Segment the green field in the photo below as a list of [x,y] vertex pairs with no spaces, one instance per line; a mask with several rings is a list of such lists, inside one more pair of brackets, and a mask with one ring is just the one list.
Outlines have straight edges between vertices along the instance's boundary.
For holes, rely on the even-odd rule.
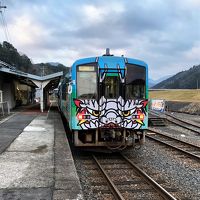
[[164,89],[166,90],[150,90],[149,93],[149,99],[164,99],[168,101],[173,101],[190,102],[200,102],[200,89],[168,89],[170,90]]

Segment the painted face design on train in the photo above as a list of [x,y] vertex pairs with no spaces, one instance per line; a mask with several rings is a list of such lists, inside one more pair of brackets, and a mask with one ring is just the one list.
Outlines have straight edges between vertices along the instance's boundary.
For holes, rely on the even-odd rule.
[[83,129],[89,129],[101,127],[102,128],[119,128],[121,127],[133,129],[138,129],[142,126],[144,125],[144,118],[146,114],[146,109],[147,101],[145,100],[131,100],[123,101],[125,100],[121,97],[120,96],[117,100],[113,99],[106,99],[102,96],[98,103],[96,100],[90,99],[92,100],[87,100],[75,99],[74,102],[76,106],[77,110],[77,114],[76,115],[78,122],[78,126],[79,126]]

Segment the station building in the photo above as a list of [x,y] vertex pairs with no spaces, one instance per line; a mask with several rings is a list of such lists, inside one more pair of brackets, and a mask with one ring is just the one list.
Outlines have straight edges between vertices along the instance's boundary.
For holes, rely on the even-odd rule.
[[63,75],[62,71],[60,72],[44,76],[38,76],[31,74],[26,73],[18,70],[14,67],[4,62],[0,61],[0,111],[6,108],[6,109],[10,109],[14,108],[18,106],[30,104],[35,102],[36,98],[35,99],[36,91],[37,89],[37,96],[40,103],[41,112],[44,112],[43,111],[47,105],[49,98],[50,91],[51,91],[57,87],[59,83],[60,79]]

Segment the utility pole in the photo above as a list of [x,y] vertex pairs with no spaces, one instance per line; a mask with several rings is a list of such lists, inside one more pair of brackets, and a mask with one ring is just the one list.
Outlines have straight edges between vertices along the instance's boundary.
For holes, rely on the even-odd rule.
[[2,9],[8,8],[5,6],[1,6],[1,1],[0,3],[0,12],[2,12],[1,8]]
[[43,66],[42,64],[41,72],[41,76],[45,76],[44,64]]
[[3,9],[4,9],[8,8],[6,6],[2,6],[0,1],[0,14],[2,19],[2,23],[5,34],[6,40],[9,41],[9,33],[7,25],[6,20],[4,16]]
[[199,88],[198,83],[198,78],[197,81],[197,90]]
[[43,67],[43,76],[45,76],[44,64]]

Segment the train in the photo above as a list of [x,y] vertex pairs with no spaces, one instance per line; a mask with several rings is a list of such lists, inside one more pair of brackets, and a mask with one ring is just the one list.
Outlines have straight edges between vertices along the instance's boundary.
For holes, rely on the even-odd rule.
[[145,141],[145,134],[148,127],[148,65],[143,61],[131,58],[127,58],[123,56],[115,56],[110,54],[110,50],[106,48],[106,53],[102,56],[79,59],[74,62],[69,73],[67,73],[59,85],[58,94],[58,101],[59,109],[66,120],[68,124],[70,131],[72,143],[75,147],[98,149],[107,149],[113,151],[120,151],[129,147],[134,147],[143,144]]

